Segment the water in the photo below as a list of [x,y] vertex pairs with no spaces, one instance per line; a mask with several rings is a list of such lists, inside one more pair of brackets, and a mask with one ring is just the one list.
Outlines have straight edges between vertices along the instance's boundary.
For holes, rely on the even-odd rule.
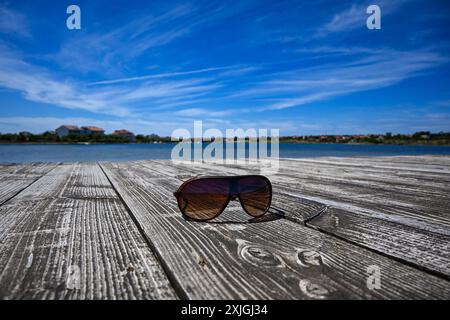
[[[52,162],[73,162],[120,161],[156,159],[170,159],[172,149],[176,144],[128,144],[82,145],[18,145],[0,145],[0,163]],[[370,145],[324,144],[286,144],[280,143],[280,157],[299,158],[330,156],[344,157],[353,156],[383,156],[406,155],[450,155],[450,146],[422,146]]]

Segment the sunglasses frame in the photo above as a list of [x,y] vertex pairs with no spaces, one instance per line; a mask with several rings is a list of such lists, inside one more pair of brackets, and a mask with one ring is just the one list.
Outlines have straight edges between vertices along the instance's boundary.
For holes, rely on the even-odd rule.
[[[267,177],[260,175],[241,175],[239,176],[200,176],[191,178],[183,183],[173,195],[176,197],[178,207],[184,217],[190,220],[199,221],[208,221],[217,218],[226,208],[231,200],[235,197],[239,200],[242,208],[246,213],[254,218],[260,217],[266,214],[269,210],[271,206],[273,194],[272,189],[272,185],[270,181]],[[200,219],[191,217],[186,214],[180,205],[180,199],[179,197],[183,190],[190,182],[199,180],[210,179],[217,179],[238,180],[243,178],[260,178],[266,181],[269,188],[270,196],[270,200],[266,210],[261,214],[256,217],[248,212],[243,204],[239,193],[229,193],[228,198],[219,212],[214,216],[210,218],[204,219]]]

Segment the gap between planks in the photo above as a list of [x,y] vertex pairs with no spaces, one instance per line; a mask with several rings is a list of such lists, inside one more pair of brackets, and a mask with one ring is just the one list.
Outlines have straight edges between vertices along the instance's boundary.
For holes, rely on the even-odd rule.
[[[110,183],[99,166],[95,164],[67,164],[58,166],[58,171],[42,177],[38,182],[17,196],[7,205],[0,207],[2,223],[0,227],[0,242],[5,245],[0,252],[0,260],[4,265],[0,273],[0,298],[48,298],[52,299],[71,298],[103,299],[144,298],[174,299],[178,298],[145,240],[136,228],[125,208],[114,192]],[[75,265],[81,268],[80,288],[75,290],[67,287],[68,283],[69,265]]]
[[161,266],[170,284],[179,298],[187,301],[188,297],[183,289],[181,285],[174,276],[170,269],[160,255],[151,240],[146,234],[143,228],[135,216],[130,208],[116,188],[112,182],[109,176],[100,163],[97,162],[97,164],[105,176],[118,198],[123,205],[131,219],[135,225],[140,234],[149,247],[153,255],[156,260]]
[[[234,225],[207,224],[197,225],[182,221],[176,212],[172,202],[167,200],[168,191],[174,188],[179,176],[173,174],[174,169],[166,166],[164,162],[152,162],[146,170],[142,162],[131,165],[105,163],[104,168],[119,193],[123,194],[130,206],[130,210],[137,215],[136,219],[141,223],[147,236],[156,241],[154,245],[180,282],[191,298],[220,297],[272,297],[299,297],[298,286],[285,279],[312,276],[301,281],[318,281],[317,286],[326,291],[321,285],[330,285],[332,289],[341,290],[339,296],[355,297],[362,295],[374,296],[370,293],[358,291],[364,288],[353,282],[361,276],[360,271],[355,271],[370,259],[375,259],[390,271],[400,272],[401,276],[399,280],[405,284],[406,277],[412,276],[407,283],[413,283],[420,279],[432,287],[422,286],[419,292],[408,286],[411,294],[422,295],[425,291],[437,289],[442,285],[448,290],[447,284],[437,282],[429,275],[420,271],[383,256],[347,243],[346,249],[335,247],[343,244],[337,238],[309,228],[302,229],[297,221],[295,230],[286,229],[286,238],[284,233],[275,233],[281,237],[285,237],[283,242],[286,247],[270,250],[272,246],[276,247],[281,244],[273,238],[275,230],[287,225],[289,221],[279,224],[269,222],[263,225],[255,224],[242,225],[248,229],[248,233]],[[274,277],[267,265],[258,260],[267,269],[259,267],[257,274],[252,273],[243,265],[256,263],[251,255],[248,261],[247,243],[257,247],[257,252],[263,252],[273,259],[267,261],[276,262],[293,246],[301,248],[305,246],[311,250],[318,249],[324,253],[312,253],[321,261],[327,261],[327,257],[335,256],[338,251],[344,255],[349,251],[354,252],[357,259],[350,263],[352,259],[348,255],[346,265],[322,265],[329,271],[309,274],[312,268],[303,269],[298,267],[284,269],[274,266],[278,277]],[[241,256],[235,256],[235,237],[243,239],[244,261]],[[205,258],[209,267],[199,266],[191,260],[201,253]],[[275,291],[271,284],[275,280],[283,284],[282,291]],[[246,282],[255,277],[254,281],[260,281],[258,287],[247,287]],[[388,297],[398,289],[388,288],[381,296]],[[227,269],[222,268],[222,258],[227,258]],[[354,265],[356,269],[351,271],[345,268]],[[197,285],[193,287],[193,283],[189,279],[194,280]],[[234,277],[230,279],[228,273],[232,273]],[[342,286],[341,280],[345,282],[347,286]],[[332,275],[337,271],[341,276]],[[306,282],[301,282],[299,287],[303,290],[302,284]],[[344,269],[350,274],[341,273]],[[252,246],[249,252],[256,250]],[[338,240],[334,245],[332,239]],[[238,249],[240,255],[241,242]],[[414,275],[418,276],[413,282]],[[187,260],[180,259],[180,255]],[[350,286],[353,290],[347,291]]]
[[[446,268],[445,265],[432,265],[434,263],[426,260],[430,258],[429,253],[424,252],[422,258],[416,261],[414,257],[402,254],[395,254],[395,248],[392,250],[386,250],[375,243],[366,243],[355,238],[348,237],[344,234],[340,234],[336,231],[325,228],[328,224],[323,224],[315,225],[317,221],[330,214],[335,214],[340,209],[334,207],[331,202],[328,206],[325,198],[325,207],[307,216],[303,216],[303,220],[291,214],[283,216],[288,220],[298,223],[299,222],[308,227],[345,241],[346,242],[369,250],[375,253],[379,253],[387,257],[392,258],[400,262],[444,279],[450,279],[449,275],[445,272]],[[243,168],[236,166],[223,166],[219,167],[213,165],[214,171],[220,170],[228,174],[244,174]],[[399,231],[403,226],[394,221],[387,221],[374,217],[367,217],[373,222],[378,221],[382,226],[391,225],[398,225]],[[182,165],[177,167],[192,175],[198,175],[199,171],[192,167]],[[403,228],[408,229],[412,232],[418,231],[426,237],[427,231],[421,231],[407,225]],[[203,172],[206,168],[206,174],[212,174],[211,169],[211,164],[206,164],[201,169]],[[435,241],[441,241],[443,236],[439,235],[435,235]],[[172,174],[171,170],[165,166],[165,174]],[[303,160],[296,159],[293,163],[301,163]],[[138,164],[146,166],[147,161],[143,161]],[[441,256],[442,263],[445,263],[445,256]],[[164,163],[164,161],[153,161],[154,164],[159,163]],[[319,161],[319,163],[328,163],[325,161]],[[358,214],[350,212],[359,218]],[[334,163],[335,166],[342,163]],[[286,195],[284,191],[280,195]],[[403,249],[401,246],[396,249]],[[428,243],[432,243],[430,238]],[[346,166],[351,164],[344,163]],[[301,195],[297,196],[303,199]],[[315,201],[319,201],[322,199],[317,199]],[[277,180],[274,184],[278,184]],[[309,197],[306,196],[305,201]]]
[[35,183],[42,178],[58,167],[61,163],[55,163],[54,167],[49,170],[38,177],[24,187],[20,189],[12,195],[0,203],[0,206],[7,204],[10,201],[24,191]]

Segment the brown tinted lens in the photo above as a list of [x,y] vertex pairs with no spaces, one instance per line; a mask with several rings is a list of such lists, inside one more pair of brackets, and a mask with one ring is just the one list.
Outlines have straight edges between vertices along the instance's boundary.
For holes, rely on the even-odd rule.
[[261,177],[247,177],[239,179],[239,195],[242,205],[247,212],[251,215],[256,217],[262,215],[269,209],[272,197],[270,184],[267,180]]
[[191,181],[181,190],[178,199],[179,206],[185,215],[198,220],[205,220],[213,218],[222,211],[228,200],[229,196],[230,184],[228,180],[224,179],[205,178]]

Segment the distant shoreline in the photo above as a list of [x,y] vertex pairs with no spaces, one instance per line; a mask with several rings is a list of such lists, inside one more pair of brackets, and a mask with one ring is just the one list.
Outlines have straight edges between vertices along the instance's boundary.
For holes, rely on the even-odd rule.
[[178,142],[170,142],[150,143],[128,142],[113,143],[111,142],[98,142],[80,143],[58,142],[6,142],[0,141],[0,145],[148,145],[169,144],[174,144]]
[[[382,142],[378,143],[360,142],[347,142],[343,143],[329,142],[316,142],[294,141],[282,141],[278,142],[281,144],[316,145],[353,145],[376,146],[450,146],[450,142],[444,143],[437,143],[432,141],[428,142],[417,142],[411,143],[407,142],[401,143],[386,143]],[[163,144],[164,145],[177,144],[177,141],[151,143],[153,142],[119,142],[115,143],[111,142],[91,142],[87,143],[51,142],[6,142],[0,141],[0,145],[68,145],[72,146],[79,145],[159,145]],[[211,143],[211,141],[202,141],[206,144]],[[270,140],[266,143],[271,144]],[[243,141],[237,141],[241,143],[245,141]],[[255,140],[250,142],[256,142]]]
[[[389,132],[385,134],[364,134],[342,135],[286,135],[273,137],[277,142],[287,144],[331,144],[354,145],[428,145],[442,146],[450,145],[450,132],[443,132],[433,133],[429,131],[420,131],[413,134],[393,134]],[[56,145],[115,144],[170,144],[177,143],[179,139],[169,136],[160,136],[156,134],[146,135],[140,134],[134,135],[131,131],[129,136],[120,136],[113,134],[70,134],[62,136],[53,132],[48,131],[41,134],[34,134],[29,132],[9,133],[0,134],[0,144]],[[245,133],[240,136],[213,137],[198,135],[198,137],[189,137],[183,138],[186,142],[190,141],[193,143],[209,143],[219,139],[225,142],[252,142],[263,141],[271,144],[272,136],[252,136]]]

